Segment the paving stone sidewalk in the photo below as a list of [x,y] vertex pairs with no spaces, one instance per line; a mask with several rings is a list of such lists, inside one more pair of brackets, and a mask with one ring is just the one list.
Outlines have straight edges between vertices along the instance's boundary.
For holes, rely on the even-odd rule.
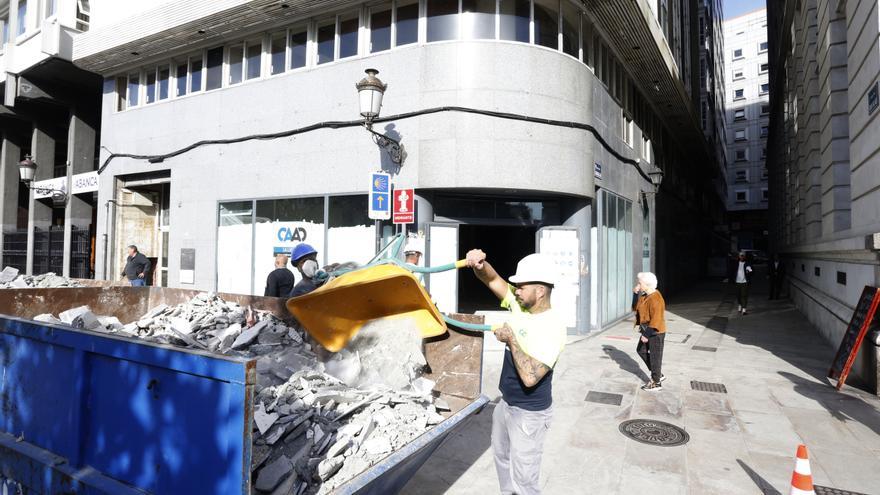
[[[815,484],[867,494],[880,494],[880,398],[849,386],[837,393],[825,376],[837,347],[827,344],[789,301],[767,301],[765,292],[752,295],[751,312],[743,317],[736,311],[735,297],[717,282],[670,301],[664,363],[665,380],[662,392],[644,392],[639,387],[648,378],[635,351],[637,340],[630,319],[602,333],[569,345],[560,359],[554,377],[554,421],[546,441],[542,472],[544,494],[788,494],[797,444],[807,444]],[[492,403],[445,442],[402,491],[405,495],[442,494],[491,494],[499,492],[490,446]],[[685,446],[663,447],[646,445],[627,438],[617,430],[621,422],[634,418],[659,419],[685,428],[691,439]],[[484,393],[497,402],[502,347],[491,344],[488,338],[484,366]],[[590,391],[620,394],[620,406],[584,401]],[[728,393],[692,391],[691,380],[723,384]]]

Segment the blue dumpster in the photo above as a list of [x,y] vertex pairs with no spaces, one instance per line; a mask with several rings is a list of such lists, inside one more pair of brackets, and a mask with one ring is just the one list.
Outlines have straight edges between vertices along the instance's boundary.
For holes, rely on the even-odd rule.
[[[251,434],[256,362],[28,320],[19,317],[0,315],[0,480],[21,488],[24,493],[67,493],[248,494],[251,490]],[[488,401],[480,392],[482,336],[451,333],[447,338],[426,344],[426,355],[439,391],[455,412],[445,421],[337,489],[337,493],[396,493],[449,434]],[[0,312],[30,317],[43,312],[56,313],[86,303],[98,314],[121,314],[120,319],[133,320],[154,304],[187,300],[196,292],[158,288],[111,288],[0,290]],[[284,305],[274,298],[222,295],[229,300],[247,298],[246,303],[278,313]]]

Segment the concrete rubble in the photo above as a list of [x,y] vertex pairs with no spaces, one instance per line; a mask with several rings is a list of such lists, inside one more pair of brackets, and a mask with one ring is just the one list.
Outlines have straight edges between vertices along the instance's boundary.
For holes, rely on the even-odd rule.
[[444,420],[439,411],[448,411],[448,405],[433,396],[434,382],[420,376],[426,362],[421,350],[421,338],[412,321],[400,318],[393,323],[367,325],[344,351],[335,354],[313,349],[302,330],[266,312],[255,311],[224,300],[214,294],[202,293],[186,303],[175,306],[159,305],[135,321],[124,325],[112,316],[97,316],[86,306],[71,309],[58,315],[39,315],[35,319],[100,332],[204,350],[214,353],[256,359],[257,383],[254,404],[252,467],[254,493],[321,494],[330,492]]
[[83,286],[74,280],[59,276],[51,272],[34,276],[20,274],[18,269],[11,267],[5,267],[0,273],[0,289],[44,288],[79,287]]

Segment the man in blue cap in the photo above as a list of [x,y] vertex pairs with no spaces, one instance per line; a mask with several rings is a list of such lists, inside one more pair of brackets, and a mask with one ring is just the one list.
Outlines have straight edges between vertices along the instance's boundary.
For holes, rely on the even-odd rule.
[[319,268],[317,261],[317,252],[311,245],[304,243],[299,243],[293,250],[291,258],[291,262],[302,276],[302,280],[295,285],[289,295],[289,297],[297,297],[314,291],[317,287],[314,281],[314,277]]

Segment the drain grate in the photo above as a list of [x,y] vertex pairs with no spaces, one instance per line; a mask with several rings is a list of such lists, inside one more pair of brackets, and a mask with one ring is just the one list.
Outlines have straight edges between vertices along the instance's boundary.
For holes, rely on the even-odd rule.
[[866,494],[844,490],[827,487],[816,485],[813,486],[816,495],[866,495]]
[[692,350],[702,351],[711,352],[715,352],[717,351],[717,347],[715,347],[699,346],[696,345],[692,347]]
[[689,441],[689,434],[681,428],[666,422],[656,420],[644,419],[633,419],[621,423],[619,427],[619,431],[628,437],[641,443],[658,446],[671,447],[683,445]]
[[728,392],[724,384],[718,383],[705,382],[695,381],[691,381],[690,384],[692,389],[698,391],[721,393],[725,394]]
[[622,394],[618,394],[596,391],[589,391],[584,401],[617,406],[621,406],[623,395]]

